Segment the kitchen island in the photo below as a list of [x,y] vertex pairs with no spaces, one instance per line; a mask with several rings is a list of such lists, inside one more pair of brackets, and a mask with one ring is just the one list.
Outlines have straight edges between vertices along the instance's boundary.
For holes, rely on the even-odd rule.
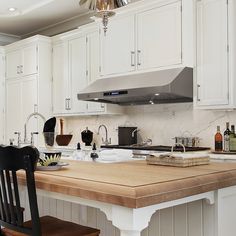
[[[152,216],[156,211],[167,208],[204,199],[214,207],[214,214],[203,213],[203,219],[206,223],[213,220],[211,215],[214,215],[215,229],[208,235],[221,236],[233,236],[236,231],[236,225],[234,221],[234,215],[236,211],[236,163],[213,163],[207,165],[185,168],[166,167],[147,165],[145,161],[132,161],[128,162],[107,164],[91,162],[85,162],[71,161],[69,166],[58,171],[37,171],[35,174],[38,194],[53,198],[97,208],[104,212],[108,220],[112,221],[112,224],[118,228],[121,236],[140,236],[143,229],[147,227]],[[24,176],[21,172],[21,183],[24,184]]]

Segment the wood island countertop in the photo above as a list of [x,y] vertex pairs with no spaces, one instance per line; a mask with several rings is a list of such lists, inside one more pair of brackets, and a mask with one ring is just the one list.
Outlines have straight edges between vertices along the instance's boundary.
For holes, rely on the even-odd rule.
[[[68,161],[70,165],[57,171],[36,171],[35,174],[37,188],[48,191],[94,200],[132,208],[138,208],[173,200],[223,188],[236,185],[236,163],[211,163],[207,165],[183,168],[151,165],[147,165],[145,161],[131,161],[127,162],[106,164],[102,163],[77,161]],[[23,172],[19,172],[18,174],[21,185],[25,183],[25,177]]]

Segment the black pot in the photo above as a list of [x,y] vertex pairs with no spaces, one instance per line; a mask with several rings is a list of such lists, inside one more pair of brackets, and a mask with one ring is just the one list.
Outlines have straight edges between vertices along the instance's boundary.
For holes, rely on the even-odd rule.
[[93,138],[93,131],[92,133],[89,129],[88,131],[88,127],[87,126],[86,130],[85,130],[81,132],[81,138],[83,143],[84,141],[85,145],[86,146],[91,146],[91,145]]

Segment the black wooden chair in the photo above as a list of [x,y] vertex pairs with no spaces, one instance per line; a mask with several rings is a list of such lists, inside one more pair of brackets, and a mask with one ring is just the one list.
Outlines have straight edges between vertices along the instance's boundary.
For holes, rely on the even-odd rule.
[[[49,216],[39,217],[36,192],[34,173],[40,152],[36,148],[30,147],[19,148],[12,146],[0,146],[0,225],[5,228],[1,229],[0,235],[9,236],[23,236],[27,235],[36,236],[97,236],[100,234],[100,230],[65,221]],[[23,211],[20,202],[20,197],[18,188],[17,175],[17,170],[21,170],[25,171],[26,179],[26,183],[28,191],[29,206],[30,206],[31,221],[24,222],[23,217]]]

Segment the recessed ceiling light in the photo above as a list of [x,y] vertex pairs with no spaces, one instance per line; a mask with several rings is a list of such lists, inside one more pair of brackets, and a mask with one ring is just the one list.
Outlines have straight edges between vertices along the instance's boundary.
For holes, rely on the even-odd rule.
[[9,10],[8,11],[12,12],[16,11],[16,8],[15,7],[11,7],[7,9]]

